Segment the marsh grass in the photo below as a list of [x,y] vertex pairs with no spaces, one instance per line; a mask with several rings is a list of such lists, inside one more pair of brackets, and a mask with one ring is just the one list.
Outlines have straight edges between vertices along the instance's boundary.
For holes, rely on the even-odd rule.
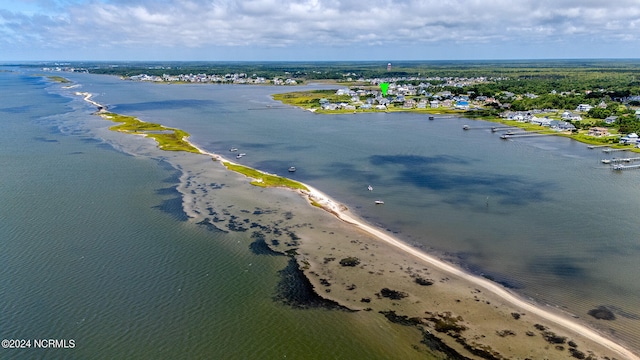
[[284,187],[308,191],[307,187],[300,183],[284,177],[268,174],[252,168],[227,162],[223,162],[223,165],[230,170],[240,173],[250,178],[255,179],[250,183],[253,185],[263,187]]
[[110,130],[133,134],[138,134],[153,138],[157,142],[160,149],[168,151],[183,151],[195,153],[201,152],[186,140],[190,135],[183,130],[166,127],[160,124],[145,122],[134,117],[112,113],[102,113],[101,117],[120,124],[110,127]]

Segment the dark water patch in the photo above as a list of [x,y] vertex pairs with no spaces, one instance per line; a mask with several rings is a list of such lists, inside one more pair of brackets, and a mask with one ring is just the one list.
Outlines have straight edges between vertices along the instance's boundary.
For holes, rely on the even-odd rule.
[[606,305],[605,307],[616,314],[624,318],[626,318],[632,320],[640,320],[640,315],[635,313],[629,312],[617,306],[611,305]]
[[67,155],[81,155],[85,154],[85,152],[79,151],[74,151],[76,152],[72,152]]
[[545,194],[550,190],[554,190],[554,185],[549,182],[538,182],[528,181],[524,177],[513,175],[482,173],[475,172],[472,176],[465,172],[457,173],[453,171],[444,169],[442,165],[447,164],[468,165],[471,161],[464,159],[446,155],[433,157],[410,155],[411,156],[401,155],[393,156],[375,155],[369,158],[371,163],[378,166],[399,166],[405,168],[400,171],[389,169],[390,173],[396,172],[396,183],[410,184],[418,188],[424,188],[436,191],[444,191],[460,194],[456,197],[449,198],[445,201],[454,204],[464,204],[468,199],[463,195],[474,194],[481,194],[497,198],[500,204],[517,205],[525,205],[529,203],[548,200]]
[[125,152],[122,152],[116,149],[111,145],[106,143],[104,143],[99,140],[95,142],[90,141],[90,138],[89,141],[85,141],[88,143],[95,143],[97,148],[108,151],[117,151],[126,156],[132,157],[135,156]]
[[525,287],[520,283],[515,280],[516,279],[511,279],[503,275],[499,274],[487,274],[485,273],[480,275],[488,280],[496,283],[508,289],[522,289]]
[[244,232],[249,230],[248,228],[244,227],[243,223],[245,222],[241,219],[239,222],[237,217],[232,215],[229,220],[227,224],[227,228],[231,231],[240,232]]
[[223,184],[218,184],[214,182],[213,182],[209,184],[209,188],[213,190],[217,190],[221,189],[227,185]]
[[468,272],[474,274],[501,285],[502,286],[509,289],[524,289],[525,285],[516,279],[505,274],[491,272],[480,266],[471,262],[471,258],[479,255],[469,252],[460,252],[456,253],[446,253],[444,254],[447,260],[461,267]]
[[585,284],[589,284],[589,277],[582,263],[588,263],[590,259],[580,259],[567,256],[558,256],[554,257],[542,257],[535,261],[529,264],[530,271],[535,274],[551,274],[570,280],[577,281],[581,281]]
[[440,169],[432,168],[430,169],[409,169],[399,172],[397,178],[398,182],[411,184],[419,188],[425,188],[436,191],[461,192],[457,201],[462,203],[466,200],[463,194],[481,194],[497,198],[500,204],[523,205],[533,202],[547,201],[545,195],[552,185],[543,183],[535,183],[525,180],[521,177],[498,174],[483,174],[475,173],[471,176],[462,173],[458,174]]
[[175,186],[171,187],[156,189],[155,192],[158,195],[175,195],[177,190]]
[[0,112],[11,113],[16,114],[20,114],[29,112],[33,107],[32,105],[25,105],[21,106],[9,107],[0,108]]
[[53,143],[59,143],[59,141],[55,139],[49,139],[44,137],[38,136],[37,137],[33,137],[33,140],[38,142]]
[[278,256],[284,256],[284,254],[276,251],[269,247],[266,241],[266,236],[262,232],[258,231],[254,231],[251,236],[252,239],[256,239],[249,245],[249,247],[252,253],[257,255]]
[[416,317],[410,318],[406,315],[398,315],[394,310],[389,310],[387,311],[380,311],[381,314],[391,322],[397,324],[405,326],[416,327],[421,333],[423,337],[421,343],[427,346],[432,352],[436,352],[440,355],[444,355],[447,359],[458,360],[470,360],[470,359],[460,354],[426,329],[422,325],[422,319]]
[[214,232],[227,233],[229,232],[216,226],[209,218],[206,218],[196,224],[206,227],[207,229],[208,230]]
[[170,198],[162,200],[161,204],[151,207],[161,211],[172,216],[175,219],[179,221],[187,221],[189,218],[184,211],[183,207],[182,194],[176,189],[176,185],[174,187],[158,189],[155,192],[164,195],[172,195]]
[[353,311],[333,301],[322,298],[314,291],[313,287],[302,271],[299,267],[295,259],[291,258],[285,268],[279,271],[280,280],[276,287],[276,294],[274,295],[273,300],[296,309],[323,308],[323,309]]
[[605,306],[599,306],[599,307],[589,310],[588,313],[591,316],[599,320],[605,320],[612,321],[616,319],[616,318],[613,312]]

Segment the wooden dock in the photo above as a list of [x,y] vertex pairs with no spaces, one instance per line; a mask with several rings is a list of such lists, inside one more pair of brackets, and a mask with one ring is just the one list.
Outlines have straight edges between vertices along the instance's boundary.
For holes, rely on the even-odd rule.
[[607,153],[611,152],[624,151],[631,150],[627,148],[614,148],[616,149],[609,148],[605,148],[607,149],[603,149],[602,151]]
[[612,170],[619,171],[632,169],[636,169],[640,168],[640,164],[628,165],[616,164],[612,166]]

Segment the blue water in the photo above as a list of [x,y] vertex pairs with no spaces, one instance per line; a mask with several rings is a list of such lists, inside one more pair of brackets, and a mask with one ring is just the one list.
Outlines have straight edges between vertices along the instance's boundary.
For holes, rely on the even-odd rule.
[[[394,233],[397,237],[473,271],[490,277],[538,301],[562,308],[605,331],[615,331],[618,338],[640,349],[640,279],[640,223],[636,220],[640,209],[640,171],[613,172],[599,161],[609,156],[566,138],[540,137],[503,141],[489,130],[490,123],[443,116],[429,122],[424,115],[395,113],[319,115],[292,108],[281,108],[269,98],[272,93],[293,90],[289,88],[206,85],[160,85],[122,81],[114,77],[79,74],[63,74],[83,86],[67,91],[54,87],[48,91],[71,97],[73,91],[87,91],[113,111],[187,130],[197,146],[227,156],[232,145],[248,155],[238,162],[267,171],[290,176],[324,191],[373,224]],[[25,98],[34,94],[15,94],[25,102],[16,106],[3,105],[2,116],[29,113],[36,130],[15,129],[2,135],[3,161],[30,174],[49,174],[50,199],[38,204],[16,196],[39,188],[16,176],[2,182],[13,184],[1,200],[13,202],[25,215],[13,218],[12,239],[39,239],[36,249],[48,248],[43,235],[58,223],[54,215],[61,209],[86,204],[90,194],[81,193],[69,204],[63,195],[79,193],[69,179],[82,175],[88,193],[103,196],[53,238],[63,239],[69,229],[76,229],[83,240],[114,227],[101,221],[105,198],[116,208],[138,204],[127,200],[146,191],[146,212],[164,196],[168,207],[179,207],[174,195],[158,195],[157,188],[171,188],[171,170],[159,167],[154,160],[124,155],[92,142],[92,137],[83,138],[82,129],[100,126],[90,106],[74,99],[75,115],[82,114],[83,125],[73,126],[63,120],[64,141],[44,130],[57,119],[41,117],[66,112],[69,99],[44,92],[41,78],[22,79],[20,88],[29,89],[46,99]],[[142,253],[168,233],[178,237],[198,230],[189,228],[168,212],[150,210],[148,223],[140,225],[129,242]],[[36,218],[47,226],[37,234],[18,233],[14,230],[27,223],[32,209],[35,214],[55,205],[49,213]],[[20,159],[5,154],[4,149],[16,149],[26,142],[23,132],[43,132],[26,138],[33,147],[33,157]],[[602,305],[614,310],[619,320],[607,323],[590,318],[586,311]],[[50,147],[71,141],[66,152],[69,162],[57,164],[63,158]],[[140,293],[155,292],[164,297],[167,288],[157,281]],[[194,255],[180,243],[168,242],[185,260]],[[133,257],[130,271],[150,272]],[[155,267],[171,259],[165,251],[159,253]],[[112,251],[118,259],[132,250],[120,250],[121,241]],[[98,237],[96,243],[106,247],[109,240]],[[288,175],[286,169],[293,164],[299,170]],[[377,198],[385,201],[384,207],[372,205]],[[158,325],[177,318],[153,320]],[[133,205],[132,214],[146,213]],[[462,131],[464,123],[478,129]],[[283,264],[277,262],[268,266],[274,270]],[[85,164],[72,156],[87,158]],[[120,202],[112,197],[117,194],[123,196]],[[206,244],[193,251],[206,251]],[[146,231],[158,227],[158,234]],[[152,302],[144,307],[158,308]],[[368,183],[375,189],[367,192]]]

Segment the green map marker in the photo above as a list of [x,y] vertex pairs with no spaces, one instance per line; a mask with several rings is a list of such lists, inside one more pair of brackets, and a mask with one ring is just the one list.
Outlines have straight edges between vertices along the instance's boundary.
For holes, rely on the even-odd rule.
[[387,91],[389,86],[389,83],[383,82],[384,83],[380,83],[379,85],[382,92],[383,96],[385,96],[387,95]]

